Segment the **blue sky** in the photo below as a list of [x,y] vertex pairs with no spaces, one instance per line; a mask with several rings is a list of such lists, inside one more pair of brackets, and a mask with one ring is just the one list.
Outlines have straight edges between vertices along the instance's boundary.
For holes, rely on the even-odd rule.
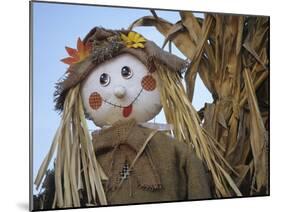
[[[73,5],[35,2],[33,5],[33,121],[34,125],[33,132],[33,173],[36,174],[42,161],[50,147],[52,140],[60,120],[59,114],[54,109],[53,96],[55,83],[61,78],[68,67],[59,60],[67,56],[64,46],[76,47],[77,37],[83,38],[93,27],[98,26],[111,29],[117,29],[126,28],[135,20],[146,15],[151,15],[150,10],[140,9],[118,8],[95,6]],[[204,86],[200,79],[196,81],[195,93],[193,103],[196,109],[200,109],[206,102],[212,102],[211,96]],[[152,27],[139,27],[134,30],[161,46],[165,38]],[[156,11],[159,16],[173,23],[179,20],[179,16],[177,12],[173,11]],[[164,120],[163,113],[156,117],[156,122],[161,122]],[[185,57],[174,47],[172,52],[183,58]],[[95,127],[92,123],[90,125],[91,130]]]

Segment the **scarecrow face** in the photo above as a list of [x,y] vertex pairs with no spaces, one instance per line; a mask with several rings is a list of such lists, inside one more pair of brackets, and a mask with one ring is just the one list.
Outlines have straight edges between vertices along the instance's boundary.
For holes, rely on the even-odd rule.
[[158,88],[158,79],[156,73],[150,73],[144,64],[135,57],[129,54],[122,54],[100,65],[96,68],[91,73],[84,82],[82,86],[82,99],[86,111],[97,126],[110,125],[117,121],[132,118],[139,122],[145,122],[155,117],[161,111],[160,95]]

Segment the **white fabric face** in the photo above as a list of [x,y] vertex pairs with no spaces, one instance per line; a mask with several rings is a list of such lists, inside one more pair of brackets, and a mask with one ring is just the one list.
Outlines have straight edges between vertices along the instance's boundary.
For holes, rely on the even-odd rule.
[[82,85],[81,93],[84,107],[87,113],[97,126],[102,127],[106,125],[111,125],[117,121],[133,118],[138,122],[145,122],[154,118],[160,111],[162,107],[160,100],[160,94],[158,88],[158,82],[159,83],[156,72],[150,73],[144,64],[135,57],[129,54],[123,54],[103,63],[95,68],[85,80]]

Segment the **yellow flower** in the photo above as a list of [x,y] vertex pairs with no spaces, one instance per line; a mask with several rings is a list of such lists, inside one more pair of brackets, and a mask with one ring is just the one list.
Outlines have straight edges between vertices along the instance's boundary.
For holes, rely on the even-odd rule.
[[121,33],[121,38],[124,42],[126,46],[126,47],[131,48],[144,48],[144,44],[142,44],[146,42],[145,38],[144,38],[139,34],[135,32],[130,32],[129,31],[128,36],[127,36]]

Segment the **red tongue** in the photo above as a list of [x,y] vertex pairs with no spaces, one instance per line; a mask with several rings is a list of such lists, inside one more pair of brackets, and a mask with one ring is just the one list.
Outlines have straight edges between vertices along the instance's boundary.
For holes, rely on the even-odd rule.
[[129,116],[131,114],[133,106],[132,105],[132,104],[128,106],[123,108],[123,115],[125,118]]

